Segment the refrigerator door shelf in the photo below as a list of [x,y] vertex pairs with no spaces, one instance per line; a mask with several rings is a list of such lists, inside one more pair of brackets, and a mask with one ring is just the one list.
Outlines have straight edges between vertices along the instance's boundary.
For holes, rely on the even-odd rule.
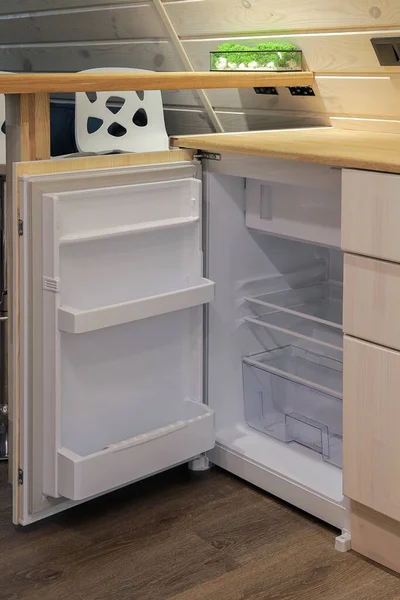
[[179,419],[150,431],[108,446],[102,450],[86,455],[81,455],[66,448],[61,448],[58,452],[58,470],[59,492],[61,496],[74,500],[82,500],[115,488],[186,461],[203,452],[212,449],[215,443],[214,424],[214,412],[205,405],[188,400],[182,404]]
[[105,328],[176,311],[211,302],[214,297],[214,283],[206,279],[201,279],[199,285],[159,295],[123,303],[86,310],[65,306],[61,306],[58,310],[58,326],[61,331],[78,334]]

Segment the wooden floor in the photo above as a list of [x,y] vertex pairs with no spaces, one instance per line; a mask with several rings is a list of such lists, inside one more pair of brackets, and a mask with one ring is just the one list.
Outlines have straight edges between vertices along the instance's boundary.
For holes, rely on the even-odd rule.
[[6,484],[6,465],[0,463],[0,600],[40,599],[45,600],[367,600],[400,600],[400,577],[365,560],[353,553],[341,554],[334,550],[335,531],[218,469],[202,474],[191,474],[183,467],[83,505],[54,518],[24,529],[11,526],[10,490]]

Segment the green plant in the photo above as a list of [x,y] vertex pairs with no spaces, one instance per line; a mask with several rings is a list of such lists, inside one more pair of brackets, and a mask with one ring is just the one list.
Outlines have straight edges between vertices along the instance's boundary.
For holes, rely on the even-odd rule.
[[233,43],[235,42],[226,42],[219,45],[216,51],[212,53],[212,70],[218,69],[218,65],[221,58],[226,59],[229,63],[234,64],[238,67],[241,63],[247,67],[249,63],[256,62],[260,68],[264,68],[273,63],[275,69],[283,68],[287,67],[289,61],[300,67],[301,54],[295,46],[291,44],[283,44],[274,42],[260,43],[254,47]]

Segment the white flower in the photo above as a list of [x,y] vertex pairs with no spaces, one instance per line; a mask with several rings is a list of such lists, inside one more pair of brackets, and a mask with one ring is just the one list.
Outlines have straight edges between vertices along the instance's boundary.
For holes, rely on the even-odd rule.
[[216,68],[219,70],[224,70],[227,66],[227,59],[224,57],[220,57],[216,62]]
[[267,63],[266,68],[272,70],[276,69],[275,64],[272,60],[271,62]]
[[298,67],[297,62],[293,59],[291,59],[287,61],[286,64],[287,67],[292,70],[297,68]]
[[248,66],[251,69],[256,69],[258,68],[258,64],[257,61],[253,61],[249,63]]
[[240,63],[238,68],[241,70],[245,70],[246,68],[245,64],[244,63]]
[[228,62],[228,67],[233,70],[237,68],[237,64],[236,63]]

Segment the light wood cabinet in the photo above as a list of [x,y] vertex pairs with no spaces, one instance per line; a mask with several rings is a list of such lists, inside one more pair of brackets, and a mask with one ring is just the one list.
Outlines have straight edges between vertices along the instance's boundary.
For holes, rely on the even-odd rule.
[[399,233],[400,213],[400,176],[391,174],[366,172],[354,170],[344,170],[342,176],[342,249],[347,251],[388,260],[400,262],[400,237]]
[[399,522],[354,501],[351,501],[351,523],[352,541],[351,545],[353,550],[395,571],[400,572],[400,524]]
[[344,347],[344,423],[344,492],[347,497],[400,522],[400,480],[398,476],[400,469],[400,438],[399,434],[400,408],[399,394],[400,386],[400,353],[345,336]]
[[399,316],[400,298],[400,265],[353,255],[345,254],[344,263],[344,302],[343,329],[345,333],[353,336],[400,350],[400,320]]

